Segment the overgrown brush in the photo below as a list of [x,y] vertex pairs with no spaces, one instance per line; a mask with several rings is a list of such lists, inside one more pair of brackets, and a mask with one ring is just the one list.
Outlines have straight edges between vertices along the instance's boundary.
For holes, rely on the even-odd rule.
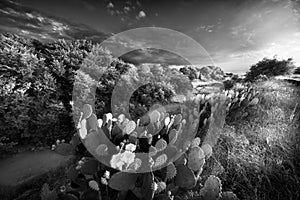
[[[240,105],[240,108],[230,110],[226,120],[227,124],[223,132],[215,149],[217,158],[225,169],[220,177],[227,189],[232,190],[242,199],[300,199],[299,152],[299,108],[298,103],[300,99],[299,92],[300,90],[291,84],[282,81],[274,80],[268,80],[268,81],[257,83],[250,86],[259,100],[255,106]],[[244,86],[240,93],[249,91],[249,87]]]

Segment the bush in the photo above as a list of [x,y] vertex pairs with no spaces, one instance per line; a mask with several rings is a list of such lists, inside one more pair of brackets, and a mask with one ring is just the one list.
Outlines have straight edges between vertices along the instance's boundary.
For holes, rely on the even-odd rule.
[[191,80],[197,79],[198,78],[197,75],[197,71],[194,67],[188,66],[186,66],[179,69],[179,71],[185,75]]
[[286,60],[279,60],[275,57],[272,59],[264,58],[263,60],[258,62],[257,64],[251,66],[250,71],[247,72],[245,80],[248,81],[254,81],[258,76],[263,75],[267,76],[268,78],[280,75],[283,75],[290,74],[294,68],[295,67],[292,61],[292,58],[290,58]]
[[224,86],[225,91],[226,90],[231,90],[229,89],[233,88],[234,84],[234,81],[232,80],[226,80],[223,82]]
[[298,67],[294,70],[294,74],[300,74],[300,67]]

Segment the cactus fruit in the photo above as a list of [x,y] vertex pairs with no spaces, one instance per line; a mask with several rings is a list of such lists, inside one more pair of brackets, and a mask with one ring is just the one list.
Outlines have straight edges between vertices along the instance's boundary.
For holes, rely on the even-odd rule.
[[205,162],[205,158],[203,150],[199,147],[198,146],[191,148],[189,153],[188,156],[188,167],[194,171],[197,171],[201,169],[199,168],[202,168]]
[[206,143],[207,144],[203,144],[201,147],[202,151],[203,149],[204,154],[207,159],[212,155],[212,149],[211,145],[210,145]]
[[157,150],[158,151],[163,151],[168,145],[166,141],[162,138],[160,139],[156,142],[155,147]]
[[184,165],[181,164],[176,166],[177,174],[175,178],[175,184],[181,188],[190,189],[196,186],[196,178],[193,171]]
[[166,188],[166,183],[161,181],[162,182],[158,182],[157,184],[157,188],[155,192],[156,193],[158,194],[159,193],[165,190]]
[[134,173],[120,172],[118,172],[113,175],[112,176],[108,183],[109,187],[116,190],[122,191],[126,191],[134,188],[138,175]]
[[220,198],[222,190],[222,186],[221,182],[219,178],[213,175],[212,175],[210,176],[209,176],[205,183],[203,188],[200,191],[200,196],[201,196],[206,200],[216,200]]
[[84,104],[82,110],[83,114],[82,119],[86,119],[90,117],[92,115],[93,111],[92,106],[89,104]]
[[97,191],[99,191],[99,187],[98,183],[94,180],[92,180],[88,182],[89,187],[94,190]]
[[133,131],[134,131],[136,127],[136,123],[133,121],[129,121],[126,125],[123,130],[124,133],[128,135]]
[[171,164],[170,162],[167,166],[166,179],[167,180],[168,180],[172,179],[176,176],[177,172],[175,165],[171,162]]

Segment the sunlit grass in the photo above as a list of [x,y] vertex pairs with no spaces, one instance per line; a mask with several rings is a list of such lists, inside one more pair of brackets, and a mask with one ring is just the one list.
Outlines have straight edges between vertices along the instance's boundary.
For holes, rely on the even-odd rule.
[[217,160],[221,162],[225,170],[220,176],[223,182],[224,189],[234,191],[240,199],[300,199],[300,182],[299,175],[300,166],[299,157],[300,153],[299,142],[299,112],[300,90],[294,86],[285,82],[276,80],[268,80],[270,81],[261,82],[253,85],[254,89],[259,92],[260,103],[254,107],[247,108],[242,112],[247,112],[247,114],[242,114],[236,111],[236,115],[241,116],[227,123],[220,137],[219,143],[215,148],[215,153]]

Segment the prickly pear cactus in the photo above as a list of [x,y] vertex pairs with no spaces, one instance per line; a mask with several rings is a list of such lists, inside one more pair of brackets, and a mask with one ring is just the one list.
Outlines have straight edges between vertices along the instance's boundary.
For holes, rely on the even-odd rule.
[[183,188],[187,189],[191,189],[196,186],[196,178],[193,171],[186,166],[181,164],[176,166],[177,174],[175,178],[175,184],[180,187]]
[[108,183],[109,187],[116,190],[122,191],[126,191],[134,188],[136,181],[138,177],[138,175],[133,173],[119,172],[118,172],[112,176]]
[[206,200],[218,200],[221,196],[222,190],[222,186],[221,182],[219,178],[213,175],[212,175],[210,176],[209,176],[205,183],[203,188],[200,191],[200,196],[201,196]]
[[177,171],[175,165],[173,163],[169,163],[167,167],[166,177],[166,181],[167,180],[173,179],[177,174]]
[[198,146],[196,146],[191,148],[189,153],[188,156],[188,167],[194,171],[196,171],[200,170],[203,166],[205,162],[205,156],[203,150]]

